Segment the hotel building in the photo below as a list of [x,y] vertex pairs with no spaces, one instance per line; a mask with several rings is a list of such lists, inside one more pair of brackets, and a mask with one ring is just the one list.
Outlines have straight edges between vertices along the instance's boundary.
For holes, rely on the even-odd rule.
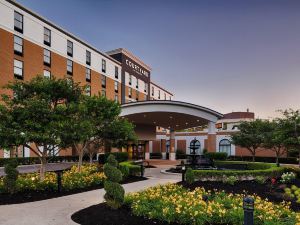
[[[173,94],[152,81],[151,76],[152,68],[123,47],[105,53],[101,51],[67,31],[12,0],[0,0],[0,86],[2,87],[12,81],[17,80],[27,81],[38,75],[42,75],[46,77],[54,77],[71,79],[86,87],[86,95],[103,95],[124,105],[141,102],[157,102],[161,99],[161,103],[173,101]],[[173,153],[176,149],[187,152],[190,141],[195,138],[200,141],[202,151],[205,147],[210,151],[225,151],[232,155],[247,155],[247,151],[230,144],[230,133],[237,132],[236,125],[242,120],[254,120],[254,114],[249,112],[225,114],[221,120],[221,114],[205,108],[198,108],[199,112],[209,113],[216,118],[220,118],[216,123],[217,132],[213,132],[216,119],[212,123],[199,117],[196,121],[205,123],[209,122],[207,127],[197,127],[180,132],[176,132],[167,125],[163,127],[153,121],[152,128],[156,127],[154,138],[149,139],[143,138],[133,150],[136,157],[143,156],[149,158],[149,153],[162,152],[165,159],[167,152]],[[28,149],[19,146],[15,153],[21,157],[28,157],[35,155]],[[61,151],[60,155],[71,155],[76,153],[71,149]],[[0,157],[10,157],[10,152],[0,149]],[[178,103],[176,107],[186,107],[190,110],[195,106],[182,103]],[[0,89],[0,94],[13,94],[4,89]],[[178,129],[187,127],[179,124]],[[150,128],[148,123],[145,127]],[[160,114],[169,116],[169,114]]]

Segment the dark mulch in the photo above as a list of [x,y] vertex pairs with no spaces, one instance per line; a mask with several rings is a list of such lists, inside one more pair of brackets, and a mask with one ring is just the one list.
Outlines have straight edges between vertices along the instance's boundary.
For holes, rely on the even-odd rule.
[[[287,185],[283,184],[275,184],[272,188],[270,181],[265,184],[260,184],[254,181],[240,181],[232,185],[226,183],[214,181],[197,181],[192,184],[182,183],[183,182],[178,183],[191,190],[195,189],[197,187],[203,187],[207,190],[213,191],[215,189],[219,190],[223,190],[228,193],[241,194],[245,193],[251,195],[255,194],[263,198],[266,198],[271,201],[277,203],[281,202],[284,200],[289,200],[284,197],[284,188],[289,187],[294,184],[299,187],[300,185],[300,180],[298,179],[292,183]],[[300,205],[293,200],[292,200],[291,208],[295,211],[300,211]]]
[[[48,191],[38,192],[30,191],[17,193],[12,195],[8,194],[0,194],[0,205],[17,204],[22,203],[31,202],[48,199],[65,196],[78,193],[94,190],[98,189],[103,188],[103,185],[99,185],[97,186],[93,186],[86,188],[70,190],[71,191],[63,191],[60,193],[53,191]],[[148,180],[145,178],[134,176],[129,176],[122,184],[130,183],[144,180]]]
[[106,203],[102,203],[100,204],[94,205],[74,213],[71,217],[73,221],[82,225],[179,225],[176,223],[169,223],[163,222],[156,220],[152,220],[142,217],[134,216],[129,208],[125,206],[117,210],[114,210],[108,207]]

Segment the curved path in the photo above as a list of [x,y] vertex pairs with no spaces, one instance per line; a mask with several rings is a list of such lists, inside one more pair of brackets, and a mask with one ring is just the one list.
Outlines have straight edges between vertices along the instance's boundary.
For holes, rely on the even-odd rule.
[[[102,189],[95,190],[72,195],[56,198],[34,202],[20,204],[6,205],[0,205],[0,224],[3,225],[72,225],[76,223],[71,220],[71,215],[77,211],[95,204],[99,204],[105,200],[103,200],[104,190]],[[148,187],[171,182],[178,182],[180,179],[180,175],[166,175],[160,173],[161,168],[147,168],[145,171],[145,176],[149,178],[148,180],[122,185],[125,189],[126,193],[142,190]],[[164,167],[163,165],[159,165],[159,167]]]

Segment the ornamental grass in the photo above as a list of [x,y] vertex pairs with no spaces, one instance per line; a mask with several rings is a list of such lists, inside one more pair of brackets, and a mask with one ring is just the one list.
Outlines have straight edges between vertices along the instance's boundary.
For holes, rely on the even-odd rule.
[[[192,191],[190,191],[179,185],[173,184],[167,184],[149,188],[143,191],[126,195],[125,201],[131,208],[134,215],[146,217],[152,219],[156,219],[170,223],[175,222],[182,224],[207,225],[210,224],[222,224],[243,225],[243,195],[239,194],[229,194],[222,191],[207,191],[203,188],[197,188]],[[300,215],[290,210],[290,203],[286,202],[282,202],[281,204],[275,204],[267,200],[255,195],[255,207],[254,216],[255,224],[260,225],[300,225]]]

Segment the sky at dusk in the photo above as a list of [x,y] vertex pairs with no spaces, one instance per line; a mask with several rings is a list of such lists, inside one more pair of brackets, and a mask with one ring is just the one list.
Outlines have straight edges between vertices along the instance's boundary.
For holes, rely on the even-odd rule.
[[89,43],[102,51],[106,51],[121,47],[126,48],[152,67],[152,79],[160,85],[174,93],[176,100],[189,102],[211,108],[222,113],[237,111],[244,111],[248,108],[261,118],[267,118],[276,116],[275,110],[289,108],[300,109],[300,1],[294,0],[205,0],[143,0],[53,0],[49,1],[33,0],[18,0],[18,2],[38,13]]

